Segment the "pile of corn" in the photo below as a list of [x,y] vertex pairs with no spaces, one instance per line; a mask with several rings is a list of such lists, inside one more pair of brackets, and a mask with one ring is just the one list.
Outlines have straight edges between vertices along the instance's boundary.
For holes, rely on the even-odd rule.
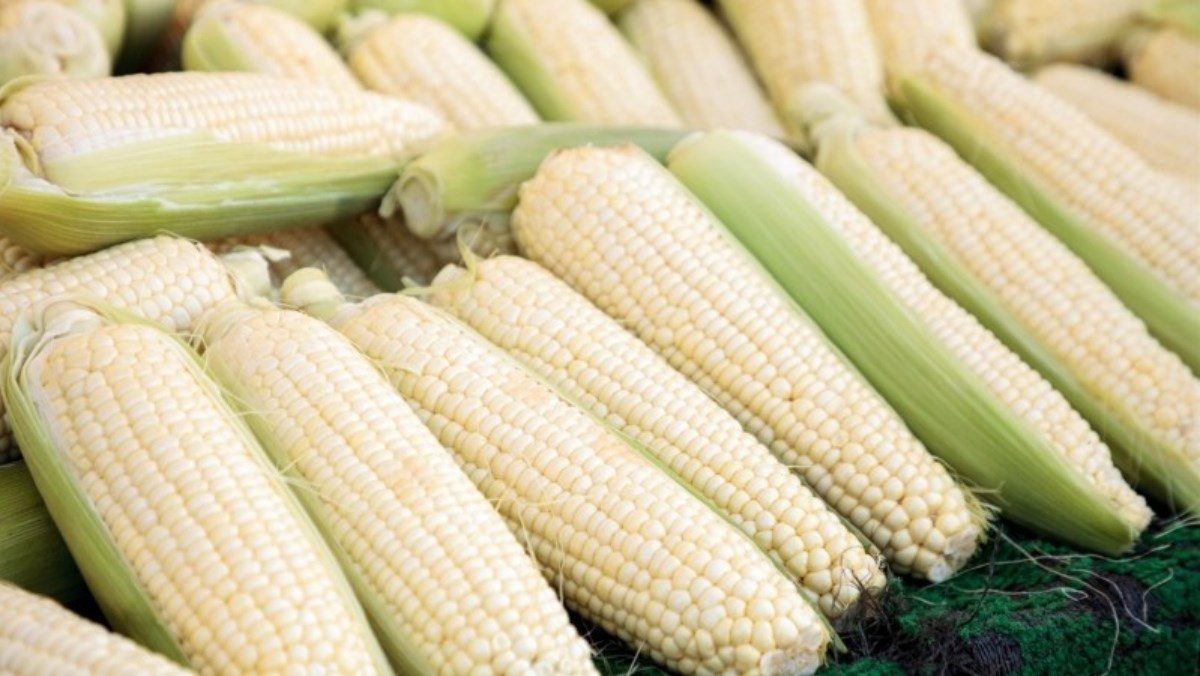
[[[1200,517],[1200,1],[1174,0],[696,0],[0,0],[0,507],[0,673],[595,673],[590,647],[567,610],[676,673],[810,674],[842,646],[838,638],[896,575],[942,584],[967,564],[999,518],[1093,554],[1118,557],[1136,545],[1155,516]],[[76,616],[46,596],[77,608],[90,593],[107,627]]]

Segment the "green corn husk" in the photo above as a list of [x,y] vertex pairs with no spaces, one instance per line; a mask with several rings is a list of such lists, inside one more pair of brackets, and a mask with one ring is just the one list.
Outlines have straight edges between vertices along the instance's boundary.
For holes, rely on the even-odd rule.
[[815,209],[733,132],[716,132],[688,139],[672,152],[668,168],[714,213],[895,408],[930,450],[997,504],[1008,517],[1031,528],[1092,551],[1115,554],[1128,550],[1137,536],[1113,508],[1036,433],[995,398],[984,384],[899,303],[885,283],[857,257],[852,249]]
[[407,13],[421,13],[431,15],[454,27],[472,41],[478,40],[487,28],[496,4],[496,0],[351,0],[352,11],[357,13],[369,10],[383,11],[388,14]]
[[119,73],[136,72],[148,58],[169,26],[178,0],[124,0],[126,19],[123,39],[115,70]]
[[1022,359],[1040,372],[1087,420],[1113,450],[1113,459],[1125,477],[1132,483],[1181,510],[1200,511],[1200,474],[1182,451],[1154,434],[1120,398],[1091,391],[1071,366],[1039,341],[987,286],[929,233],[918,215],[906,209],[900,200],[888,193],[884,183],[875,177],[876,170],[864,159],[854,137],[868,124],[856,113],[839,113],[819,122],[813,135],[819,145],[816,166],[862,211],[912,258],[935,285],[976,317]]
[[69,607],[87,597],[87,591],[80,573],[51,518],[24,462],[18,461],[0,465],[0,534],[0,577],[32,592],[51,597]]
[[897,105],[903,108],[907,117],[944,140],[1000,190],[1081,258],[1121,300],[1145,322],[1154,336],[1183,359],[1195,373],[1200,373],[1200,311],[1180,292],[1106,236],[1090,226],[1086,219],[1056,198],[1052,191],[1042,186],[1032,171],[1027,171],[1018,159],[1006,151],[1004,142],[997,141],[989,128],[980,123],[951,96],[943,94],[917,76],[907,76],[900,79]]
[[1151,22],[1176,28],[1188,33],[1195,38],[1200,39],[1200,3],[1195,0],[1156,0],[1145,7],[1142,13],[1144,18]]
[[[23,457],[48,510],[110,626],[145,647],[183,665],[188,665],[182,646],[154,608],[153,602],[137,577],[135,569],[115,543],[108,528],[59,449],[39,411],[27,369],[30,360],[63,334],[63,328],[55,326],[51,313],[57,305],[93,312],[100,322],[138,324],[154,328],[175,344],[194,376],[209,385],[209,396],[224,403],[226,397],[211,380],[203,360],[181,339],[154,324],[132,314],[85,298],[58,298],[21,317],[13,327],[11,350],[3,365],[0,388],[8,408],[15,437],[23,451]],[[320,542],[320,534],[281,478],[277,483],[278,492],[314,543]],[[249,427],[229,408],[227,421],[237,428],[250,448],[259,448]],[[379,674],[391,674],[380,645],[369,642]],[[358,608],[348,583],[341,580],[348,607]],[[330,571],[335,570],[336,563],[328,552]],[[261,458],[264,468],[270,467],[268,458]]]
[[299,18],[319,32],[326,33],[333,29],[341,15],[347,10],[349,0],[254,0],[291,14]]
[[462,223],[473,223],[501,231],[517,201],[517,190],[522,182],[532,177],[543,160],[555,149],[589,144],[600,145],[633,143],[660,160],[688,133],[683,130],[610,127],[561,123],[549,123],[531,127],[476,131],[452,137],[407,165],[384,201],[382,212],[387,217],[401,209],[411,231],[422,239],[446,239],[452,237]]
[[611,16],[618,14],[632,4],[635,0],[590,0],[592,4]]

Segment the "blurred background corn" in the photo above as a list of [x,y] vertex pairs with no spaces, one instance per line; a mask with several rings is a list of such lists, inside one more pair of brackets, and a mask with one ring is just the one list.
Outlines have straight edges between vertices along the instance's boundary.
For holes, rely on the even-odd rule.
[[1147,0],[995,0],[984,16],[980,39],[988,48],[1019,68],[1027,69],[1055,61],[1073,61],[1105,64],[1113,59],[1119,39],[1134,25]]
[[388,14],[428,14],[455,28],[471,41],[478,40],[483,34],[499,0],[350,0],[351,7],[355,13],[374,10],[382,11]]
[[889,74],[919,65],[925,52],[949,46],[968,48],[976,46],[975,29],[962,0],[863,0],[880,56]]
[[85,17],[68,6],[55,0],[12,0],[0,3],[0,85],[26,75],[65,76],[83,78],[99,77],[110,74],[112,68],[111,55],[98,29]]
[[1193,36],[1179,29],[1165,28],[1132,35],[1124,44],[1125,66],[1130,80],[1135,84],[1169,100],[1174,101],[1195,110],[1200,110],[1200,84],[1194,74],[1200,71],[1200,36]]

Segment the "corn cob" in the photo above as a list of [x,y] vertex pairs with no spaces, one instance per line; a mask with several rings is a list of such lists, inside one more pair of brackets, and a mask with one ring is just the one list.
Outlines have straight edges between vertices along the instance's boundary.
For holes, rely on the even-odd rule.
[[1194,75],[1200,71],[1200,36],[1193,36],[1176,29],[1162,29],[1131,36],[1124,46],[1126,71],[1133,83],[1164,98],[1181,104],[1195,110],[1200,110],[1200,85]]
[[229,238],[208,243],[208,248],[216,253],[225,253],[241,247],[269,247],[283,250],[288,255],[276,257],[272,262],[272,272],[279,281],[301,268],[312,267],[323,269],[340,291],[349,296],[358,298],[370,296],[380,291],[348,254],[326,231],[320,228],[308,228],[273,232],[253,236]]
[[[355,306],[339,306],[336,291],[328,283],[316,290],[312,281],[297,286],[320,313],[386,371],[390,379],[528,546],[569,605],[606,630],[643,649],[655,659],[682,673],[809,673],[817,668],[830,636],[818,613],[809,606],[797,588],[745,537],[627,442],[563,399],[517,363],[440,312],[409,296],[381,295]],[[285,282],[284,299],[294,295]]]
[[793,98],[803,86],[816,82],[826,82],[839,88],[867,111],[872,120],[885,122],[893,119],[884,98],[884,71],[862,0],[719,0],[719,4],[764,83],[777,111],[785,115],[784,123],[795,138],[801,138],[799,125],[787,116],[793,104]]
[[1138,154],[1155,169],[1200,181],[1200,113],[1168,101],[1099,70],[1066,64],[1060,64],[1041,69],[1034,80],[1061,99],[1081,110],[1095,123]]
[[[0,361],[7,356],[13,323],[19,314],[56,295],[85,293],[109,303],[137,313],[170,329],[183,331],[191,328],[197,316],[207,308],[233,297],[235,292],[231,276],[220,261],[199,245],[167,237],[158,237],[120,245],[94,254],[65,261],[49,267],[30,271],[0,283]],[[8,425],[0,415],[0,457],[6,460],[14,457]]]
[[638,56],[602,12],[584,0],[501,0],[496,10],[486,43],[489,54],[523,92],[544,119],[610,125],[682,126],[681,120]]
[[48,596],[66,604],[76,603],[86,597],[87,591],[78,569],[50,517],[25,464],[19,461],[0,464],[0,512],[4,517],[0,522],[0,578],[35,593]]
[[836,619],[856,605],[861,590],[878,591],[886,579],[856,539],[809,489],[705,394],[604,313],[536,264],[510,256],[473,263],[470,271],[451,265],[435,278],[430,299],[524,363],[559,391],[639,442],[748,535],[802,585],[828,618]]
[[976,503],[925,450],[877,394],[848,366],[808,320],[719,227],[718,223],[651,158],[629,147],[608,149],[580,148],[561,151],[544,162],[536,177],[524,184],[513,218],[514,233],[523,252],[558,276],[631,331],[731,413],[787,466],[795,469],[820,496],[882,550],[894,567],[924,577],[945,579],[970,557],[982,528]]
[[698,128],[740,128],[778,137],[783,135],[783,129],[742,54],[727,32],[710,12],[694,0],[639,0],[620,15],[619,25],[623,33],[646,59],[661,89],[680,114],[684,124]]
[[40,267],[44,261],[42,257],[13,243],[0,235],[0,282],[24,272]]
[[1106,62],[1113,56],[1116,43],[1134,23],[1147,0],[995,0],[983,19],[981,40],[988,48],[1019,68],[1026,69],[1057,61]]
[[255,72],[297,79],[324,85],[342,91],[358,91],[361,87],[355,76],[322,36],[301,20],[284,11],[269,6],[230,0],[210,2],[198,13],[185,35],[182,44],[182,64],[187,70]]
[[975,33],[971,18],[961,0],[864,0],[873,34],[887,73],[902,71],[914,63],[919,65],[924,52],[949,45],[962,48],[976,47]]
[[20,0],[13,2],[0,2],[0,85],[26,75],[61,75],[80,78],[101,77],[111,72],[111,58],[97,29],[84,16],[53,0]]
[[198,357],[183,343],[161,329],[82,302],[57,299],[37,308],[17,323],[3,389],[18,442],[48,508],[99,603],[114,627],[142,644],[205,673],[312,671],[347,673],[389,672],[387,663],[348,584],[315,529],[241,421],[225,403],[219,388],[207,378]]
[[0,672],[14,674],[43,674],[66,673],[109,674],[129,673],[182,675],[188,672],[160,656],[147,651],[136,644],[72,613],[53,601],[0,581]]
[[834,114],[826,119],[814,119],[819,168],[907,252],[938,285],[979,318],[1063,393],[1109,442],[1126,477],[1181,508],[1200,507],[1200,390],[1200,383],[1177,357],[1160,346],[1131,312],[1068,249],[1041,228],[934,137],[917,129],[871,129],[853,114]]
[[350,66],[366,88],[426,105],[439,112],[459,130],[535,124],[540,120],[528,102],[506,77],[478,48],[447,25],[433,18],[414,14],[403,14],[381,22],[369,15],[358,22],[367,22],[365,26],[347,22],[343,31],[343,50]]
[[593,673],[588,645],[576,633],[558,599],[500,517],[374,365],[328,325],[301,313],[237,304],[218,307],[201,321],[206,363],[223,388],[236,398],[264,447],[301,488],[297,491],[354,585],[393,663],[413,673]]
[[370,10],[379,10],[391,15],[403,13],[417,13],[430,15],[455,28],[471,41],[475,41],[484,33],[498,0],[350,0],[355,13],[360,13]]
[[0,121],[10,129],[0,136],[0,182],[9,187],[0,206],[0,231],[21,246],[44,253],[72,254],[166,229],[203,239],[326,222],[364,211],[377,201],[406,159],[445,131],[444,121],[423,107],[365,92],[341,92],[309,83],[247,73],[173,73],[83,81],[55,80],[36,82],[9,94],[0,106]]
[[1177,352],[1196,373],[1200,368],[1200,269],[1200,232],[1195,223],[1195,200],[1174,180],[1163,176],[1073,108],[989,56],[979,52],[948,48],[929,53],[925,66],[898,81],[897,99],[909,116],[944,139],[1010,197],[1077,254],[1142,319],[1165,346]]

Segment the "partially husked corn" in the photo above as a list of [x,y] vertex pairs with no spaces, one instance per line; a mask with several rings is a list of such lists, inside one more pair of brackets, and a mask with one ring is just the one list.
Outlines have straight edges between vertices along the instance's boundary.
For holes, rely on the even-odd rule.
[[487,51],[523,92],[545,120],[588,122],[593,124],[679,127],[680,119],[644,64],[603,13],[585,0],[500,0],[486,41]]
[[1114,53],[1116,41],[1134,24],[1140,10],[1147,4],[1146,0],[995,0],[984,16],[981,32],[983,43],[1006,60],[1024,69],[1056,61],[1107,62]]
[[828,618],[835,619],[855,606],[862,590],[872,593],[883,586],[885,578],[858,540],[802,481],[743,429],[736,420],[644,344],[560,280],[528,260],[506,256],[474,263],[469,270],[449,266],[432,282],[430,302],[449,311],[498,346],[520,359],[562,392],[637,441],[717,507],[800,582]]
[[112,66],[111,56],[99,31],[84,16],[55,0],[18,0],[0,3],[0,85],[20,77],[32,75],[53,76],[57,75],[82,78],[100,77],[110,74]]
[[778,137],[783,136],[783,129],[746,59],[727,31],[710,11],[695,0],[638,0],[620,14],[618,22],[623,33],[646,60],[659,86],[677,110],[685,125],[696,128],[740,128]]
[[1179,29],[1164,28],[1144,34],[1132,36],[1124,47],[1126,70],[1131,81],[1135,84],[1169,100],[1174,101],[1195,110],[1200,110],[1200,84],[1195,75],[1200,69],[1200,38],[1190,35]]
[[110,318],[78,303],[58,299],[38,308],[17,327],[11,374],[4,388],[17,438],[49,508],[99,602],[121,631],[158,650],[166,650],[201,673],[327,672],[350,673],[387,672],[387,664],[344,576],[286,486],[187,345],[158,327]]
[[[177,331],[191,330],[198,316],[206,310],[235,296],[235,286],[230,274],[217,258],[198,244],[164,236],[120,245],[100,252],[67,260],[49,267],[32,270],[0,282],[0,359],[7,358],[13,325],[20,314],[55,296],[84,293]],[[5,417],[0,417],[0,458],[11,459],[15,451],[11,444],[11,434]]]
[[0,582],[0,672],[11,674],[45,674],[82,673],[113,676],[124,673],[131,673],[181,676],[188,672],[169,661],[142,648],[128,639],[110,632],[103,627],[78,616],[49,599],[28,592],[6,582]]
[[199,11],[184,37],[182,48],[182,63],[185,69],[196,71],[230,71],[253,72],[312,82],[343,91],[358,91],[361,87],[354,75],[332,47],[311,27],[295,16],[267,5],[230,0],[218,0],[208,3]]
[[546,160],[535,178],[524,184],[513,218],[514,233],[524,254],[546,267],[656,350],[665,360],[717,400],[828,502],[881,549],[896,569],[938,581],[948,578],[971,556],[982,529],[975,502],[907,429],[897,415],[838,354],[815,327],[698,203],[656,161],[631,147],[565,149]]
[[434,18],[415,14],[400,14],[372,28],[365,28],[362,36],[347,36],[344,48],[347,62],[362,83],[371,90],[423,104],[437,110],[459,130],[535,124],[540,120],[529,103],[498,67],[494,64],[473,44],[449,26]]
[[272,267],[279,281],[301,268],[312,267],[323,269],[342,293],[352,297],[365,297],[381,291],[327,231],[321,228],[307,228],[269,232],[261,235],[228,238],[207,243],[208,248],[216,253],[224,253],[242,247],[269,247],[282,250],[286,255],[272,261]]
[[925,52],[951,46],[962,48],[976,47],[975,31],[969,15],[961,0],[864,0],[876,44],[887,73],[901,72],[915,63],[919,64]]
[[391,380],[529,547],[570,607],[671,668],[684,673],[810,673],[818,666],[830,637],[819,616],[793,584],[749,540],[614,433],[566,401],[512,359],[433,308],[412,297],[379,295],[356,306],[325,307],[331,323],[386,371]]
[[563,606],[501,518],[373,363],[326,323],[300,313],[239,303],[216,308],[200,321],[206,363],[247,414],[252,427],[279,466],[295,478],[297,493],[337,554],[395,664],[442,673],[593,674],[588,646],[572,627]]

